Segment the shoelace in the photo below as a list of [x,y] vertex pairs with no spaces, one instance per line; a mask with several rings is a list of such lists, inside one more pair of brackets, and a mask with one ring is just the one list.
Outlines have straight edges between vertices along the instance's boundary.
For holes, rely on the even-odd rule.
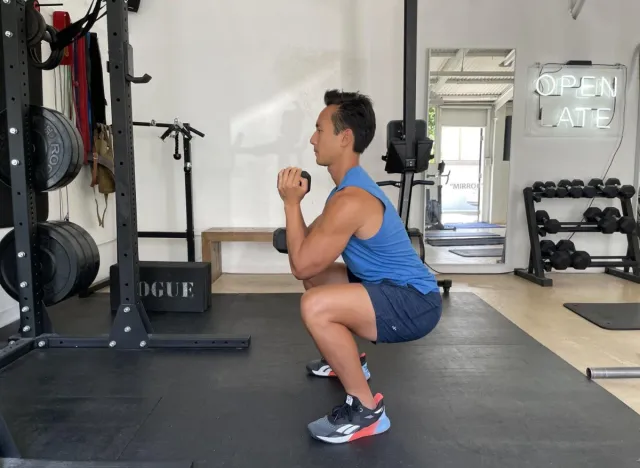
[[350,423],[351,421],[352,423],[354,414],[358,412],[354,407],[345,402],[344,404],[334,407],[331,414],[334,423],[339,419],[346,417]]

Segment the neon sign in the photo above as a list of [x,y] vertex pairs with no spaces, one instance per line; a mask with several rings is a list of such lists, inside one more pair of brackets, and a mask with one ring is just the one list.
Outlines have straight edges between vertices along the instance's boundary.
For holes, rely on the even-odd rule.
[[588,138],[597,139],[620,138],[623,128],[627,80],[625,65],[539,64],[533,64],[528,70],[525,126],[525,134],[529,136],[548,137]]
[[[618,76],[576,76],[572,74],[564,74],[557,76],[546,73],[540,75],[535,81],[535,92],[541,97],[547,98],[544,105],[540,104],[540,124],[545,127],[584,128],[610,129],[614,115],[618,89]],[[552,100],[557,102],[549,102],[553,98],[560,98]]]

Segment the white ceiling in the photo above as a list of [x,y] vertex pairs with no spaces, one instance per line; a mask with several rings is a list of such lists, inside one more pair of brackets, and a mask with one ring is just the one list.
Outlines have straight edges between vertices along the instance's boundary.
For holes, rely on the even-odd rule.
[[515,52],[510,49],[430,49],[430,86],[431,94],[430,101],[431,105],[450,103],[490,103],[500,107],[513,98],[513,88]]

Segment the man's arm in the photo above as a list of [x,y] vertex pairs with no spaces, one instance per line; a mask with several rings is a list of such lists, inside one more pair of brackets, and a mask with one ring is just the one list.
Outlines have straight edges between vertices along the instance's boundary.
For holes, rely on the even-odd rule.
[[309,233],[305,236],[304,223],[299,205],[291,205],[285,206],[287,222],[287,245],[292,272],[297,279],[308,279],[320,273],[335,261],[342,253],[350,238],[363,225],[363,215],[358,195],[346,192],[342,192],[335,195],[327,204],[322,214],[312,223],[313,229],[309,229]]

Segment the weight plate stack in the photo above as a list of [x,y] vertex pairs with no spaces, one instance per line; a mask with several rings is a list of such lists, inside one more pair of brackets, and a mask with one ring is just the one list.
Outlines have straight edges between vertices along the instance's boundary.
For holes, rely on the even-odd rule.
[[67,230],[71,236],[75,238],[83,252],[80,264],[80,276],[77,292],[85,290],[91,286],[95,280],[99,271],[100,263],[99,249],[95,241],[87,231],[78,225],[71,222],[59,221],[51,221],[49,223],[60,227]]
[[[72,182],[82,168],[84,148],[74,125],[62,113],[43,107],[32,105],[30,109],[30,120],[31,138],[34,150],[35,179],[34,186],[35,190],[39,192],[53,191],[61,188]],[[6,109],[0,113],[0,180],[10,186],[10,158],[7,135]]]
[[[81,269],[81,262],[87,262],[82,253],[82,249],[77,238],[61,227],[45,222],[37,225],[40,267],[36,273],[40,275],[40,281],[43,287],[43,302],[47,305],[52,305],[60,302],[77,293]],[[10,297],[18,301],[17,268],[17,259],[15,243],[15,231],[11,230],[0,242],[0,284]]]
[[62,188],[73,182],[82,168],[84,161],[84,146],[80,132],[70,119],[63,114],[57,111],[52,111],[58,118],[62,126],[66,127],[70,137],[73,149],[72,158],[72,163],[64,179],[57,188]]

